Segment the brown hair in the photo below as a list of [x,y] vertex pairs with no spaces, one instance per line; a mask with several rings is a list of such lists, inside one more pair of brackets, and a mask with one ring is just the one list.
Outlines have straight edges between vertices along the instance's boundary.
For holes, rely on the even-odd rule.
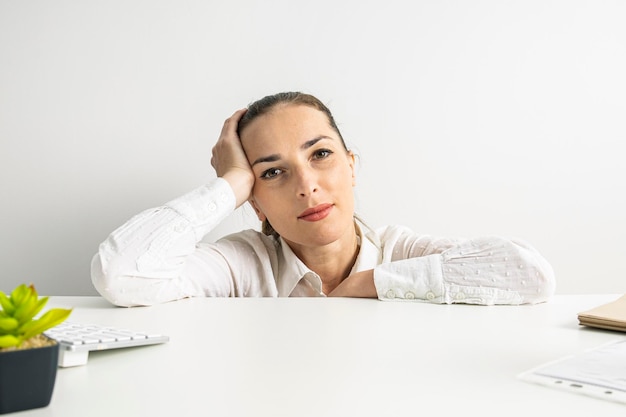
[[[237,131],[239,135],[254,119],[267,113],[273,108],[280,104],[287,104],[304,105],[309,106],[322,112],[327,116],[330,126],[338,135],[346,152],[348,149],[331,112],[328,107],[317,98],[309,94],[298,92],[282,92],[275,94],[266,96],[254,102],[249,105],[246,112],[239,122]],[[267,219],[262,223],[262,232],[266,235],[275,236],[277,239],[280,235],[275,231]]]

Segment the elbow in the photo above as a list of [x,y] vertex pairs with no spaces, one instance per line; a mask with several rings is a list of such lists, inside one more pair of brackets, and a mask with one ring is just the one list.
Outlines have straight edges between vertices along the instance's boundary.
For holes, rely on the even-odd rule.
[[123,281],[120,277],[112,276],[106,273],[103,269],[101,259],[99,254],[97,254],[92,258],[91,267],[91,277],[92,283],[99,294],[113,305],[121,307],[129,307],[141,305],[133,302],[128,295],[128,292],[123,284],[121,285]]
[[147,306],[164,303],[180,299],[191,296],[184,291],[179,279],[169,278],[152,278],[113,272],[107,268],[103,268],[100,255],[96,254],[92,260],[91,267],[91,277],[94,287],[101,296],[112,304],[121,307],[126,307]]
[[551,265],[544,256],[543,256],[535,249],[529,245],[521,242],[517,242],[520,257],[528,266],[526,269],[528,275],[523,282],[529,282],[534,283],[523,293],[524,302],[532,304],[540,303],[549,301],[555,293],[556,289],[556,279],[554,271]]
[[532,304],[540,303],[549,301],[555,293],[556,287],[556,281],[554,273],[551,266],[547,263],[536,269],[536,276],[534,277],[536,280],[536,294],[528,297],[528,302]]

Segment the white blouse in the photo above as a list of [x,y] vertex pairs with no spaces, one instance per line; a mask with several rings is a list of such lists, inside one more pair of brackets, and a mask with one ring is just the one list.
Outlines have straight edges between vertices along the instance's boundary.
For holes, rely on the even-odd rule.
[[[299,260],[285,242],[250,229],[224,237],[213,243],[200,242],[206,235],[235,209],[235,196],[229,184],[220,177],[209,183],[160,207],[147,210],[137,215],[112,233],[100,246],[92,261],[91,271],[93,284],[100,294],[112,303],[121,306],[151,305],[189,297],[214,296],[257,297],[324,296],[320,277]],[[375,285],[379,300],[425,301],[436,303],[503,304],[539,303],[549,300],[555,289],[554,273],[549,263],[530,245],[520,240],[491,237],[468,239],[435,238],[416,234],[402,226],[390,226],[375,230],[366,230],[357,223],[360,245],[360,250],[352,272],[373,269]]]

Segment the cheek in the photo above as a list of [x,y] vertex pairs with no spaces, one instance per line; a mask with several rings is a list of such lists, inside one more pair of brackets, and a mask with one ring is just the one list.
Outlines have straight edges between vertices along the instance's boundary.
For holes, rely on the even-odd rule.
[[356,183],[356,179],[353,170],[348,166],[341,169],[334,178],[341,178],[341,181],[335,181],[341,184],[342,187],[346,188],[350,188],[354,187]]
[[272,213],[274,213],[279,205],[275,203],[277,199],[274,193],[264,187],[259,187],[255,185],[252,192],[252,198],[254,201],[257,214],[261,214],[265,217],[272,217]]

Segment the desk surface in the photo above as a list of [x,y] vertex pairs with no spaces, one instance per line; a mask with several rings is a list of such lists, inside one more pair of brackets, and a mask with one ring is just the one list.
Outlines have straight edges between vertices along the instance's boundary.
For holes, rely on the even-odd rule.
[[395,416],[476,414],[484,416],[577,415],[623,416],[625,405],[552,389],[519,380],[516,375],[533,367],[625,337],[622,333],[579,327],[576,313],[616,299],[618,295],[573,296],[556,296],[551,302],[533,306],[492,306],[442,305],[357,299],[307,298],[190,299],[152,307],[134,308],[115,308],[99,297],[52,297],[48,306],[74,307],[70,320],[159,332],[171,336],[167,344],[91,353],[87,366],[59,369],[51,404],[45,408],[23,412],[19,416],[182,416],[203,415],[226,416],[335,416],[370,415]]

